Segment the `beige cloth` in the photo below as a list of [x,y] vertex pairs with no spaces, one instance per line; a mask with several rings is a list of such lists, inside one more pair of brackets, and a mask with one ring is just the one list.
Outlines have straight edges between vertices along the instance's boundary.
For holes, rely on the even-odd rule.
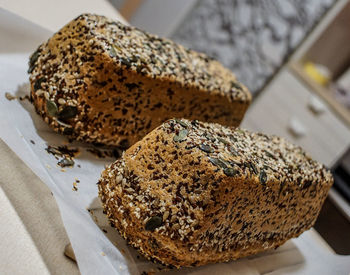
[[61,219],[55,200],[47,186],[10,150],[4,142],[0,138],[0,217],[1,221],[0,230],[0,274],[80,274],[77,265],[63,254],[64,248],[69,241]]

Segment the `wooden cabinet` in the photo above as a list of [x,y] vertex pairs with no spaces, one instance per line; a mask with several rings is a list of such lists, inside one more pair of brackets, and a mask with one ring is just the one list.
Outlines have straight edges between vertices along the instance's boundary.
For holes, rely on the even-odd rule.
[[[313,98],[322,102],[318,95],[305,86],[287,67],[280,72],[255,101],[247,113],[243,122],[242,127],[252,130],[282,136],[304,148],[312,157],[330,167],[337,161],[350,145],[350,130],[331,110],[325,103],[322,112],[316,114],[310,107],[310,103]],[[299,127],[303,129],[304,134],[298,135],[293,131],[293,122],[296,122]]]

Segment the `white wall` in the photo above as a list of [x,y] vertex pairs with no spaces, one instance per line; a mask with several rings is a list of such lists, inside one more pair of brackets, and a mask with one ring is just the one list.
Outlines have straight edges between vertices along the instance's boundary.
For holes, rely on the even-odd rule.
[[135,26],[139,28],[161,36],[169,37],[172,32],[185,17],[189,11],[193,8],[197,1],[198,0],[145,0],[136,11],[133,15],[130,20],[130,24]]

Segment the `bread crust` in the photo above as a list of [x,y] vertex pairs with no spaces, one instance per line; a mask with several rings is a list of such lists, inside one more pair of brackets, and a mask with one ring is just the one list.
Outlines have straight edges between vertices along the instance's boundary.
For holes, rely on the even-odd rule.
[[170,117],[182,117],[220,123],[224,125],[239,126],[252,97],[246,87],[238,82],[233,74],[219,63],[203,54],[189,50],[169,40],[158,37],[97,15],[83,14],[68,24],[56,33],[31,56],[29,72],[30,72],[31,94],[36,110],[55,131],[66,134],[72,138],[82,141],[100,143],[108,145],[120,145],[127,147],[139,140],[147,133]]
[[278,137],[251,133],[245,130],[236,130],[216,124],[206,123],[184,120],[169,120],[154,130],[127,150],[122,157],[103,171],[99,183],[99,194],[110,221],[130,244],[137,248],[147,257],[175,267],[188,266],[198,266],[210,263],[230,261],[269,249],[275,248],[313,226],[333,181],[331,174],[320,164],[312,159],[300,148]]

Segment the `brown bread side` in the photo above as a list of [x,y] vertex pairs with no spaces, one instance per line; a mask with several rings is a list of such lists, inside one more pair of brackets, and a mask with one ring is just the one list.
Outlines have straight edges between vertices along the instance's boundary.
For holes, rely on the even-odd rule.
[[298,236],[303,232],[313,226],[333,181],[331,174],[323,165],[313,160],[300,148],[279,137],[230,128],[215,124],[183,120],[169,120],[154,130],[126,151],[122,157],[103,171],[99,184],[99,194],[110,221],[129,242],[147,257],[172,266],[197,266],[209,263],[229,261],[280,246],[289,239]]
[[140,139],[151,130],[158,126],[167,119],[174,117],[183,117],[218,123],[230,126],[239,126],[252,97],[246,87],[238,82],[233,74],[218,62],[204,55],[185,48],[169,40],[161,38],[97,15],[83,14],[58,31],[32,55],[29,65],[31,93],[36,110],[55,131],[66,134],[72,138],[83,141],[128,147]]

